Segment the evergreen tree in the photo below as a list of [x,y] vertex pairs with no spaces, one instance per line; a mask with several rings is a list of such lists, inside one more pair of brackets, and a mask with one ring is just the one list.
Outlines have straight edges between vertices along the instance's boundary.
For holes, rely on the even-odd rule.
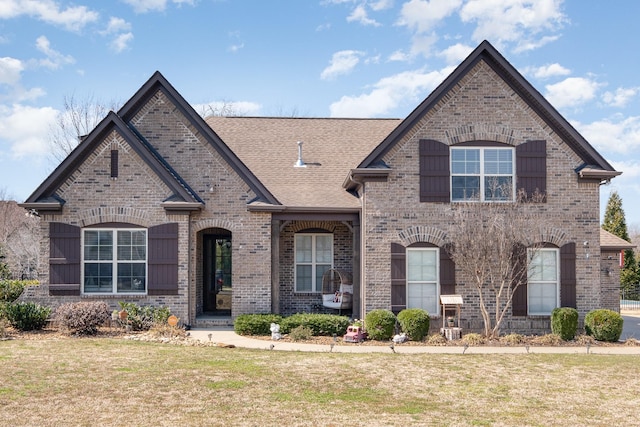
[[[604,218],[603,229],[629,242],[630,238],[628,234],[624,210],[622,207],[622,201],[618,193],[614,190],[610,195],[605,212]],[[624,250],[624,264],[621,273],[621,285],[624,290],[631,285],[637,284],[639,281],[637,266],[633,250]]]

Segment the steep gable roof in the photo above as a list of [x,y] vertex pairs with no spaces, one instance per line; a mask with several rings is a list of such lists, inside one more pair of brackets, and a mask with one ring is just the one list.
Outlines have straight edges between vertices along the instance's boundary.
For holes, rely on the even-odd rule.
[[582,169],[589,174],[578,173],[586,178],[599,179],[608,179],[620,175],[575,129],[489,42],[485,40],[401,123],[398,127],[362,161],[358,168],[370,168],[380,161],[385,154],[432,108],[480,61],[484,61],[520,96],[525,100],[532,109],[536,113],[569,145],[584,162]]
[[[400,119],[352,119],[318,118],[252,117],[212,117],[206,119],[207,123],[253,172],[277,198],[283,205],[281,210],[292,211],[357,211],[360,205],[358,199],[343,189],[342,184],[346,173],[354,167],[400,123]],[[302,141],[302,159],[307,167],[294,167],[298,157],[298,141]]]
[[48,210],[59,210],[65,202],[55,193],[59,188],[78,167],[85,161],[109,133],[114,130],[118,132],[127,143],[167,186],[173,194],[166,202],[166,207],[179,207],[183,209],[197,209],[203,202],[181,177],[155,152],[151,146],[142,139],[114,112],[110,112],[92,131],[60,164],[21,206],[29,209]]
[[130,123],[134,116],[149,100],[159,89],[167,97],[190,122],[199,133],[205,137],[208,142],[219,154],[239,175],[257,196],[258,201],[268,204],[279,205],[280,203],[255,175],[204,121],[158,70],[156,71],[128,102],[127,101],[117,113],[126,123]]

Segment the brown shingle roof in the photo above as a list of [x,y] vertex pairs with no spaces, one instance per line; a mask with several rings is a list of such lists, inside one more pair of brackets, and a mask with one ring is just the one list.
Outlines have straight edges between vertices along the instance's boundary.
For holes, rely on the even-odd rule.
[[[210,117],[205,120],[224,142],[284,206],[294,208],[352,209],[360,207],[358,201],[342,187],[345,178],[351,169],[356,167],[402,120],[396,119],[343,119],[321,118]],[[306,168],[294,168],[298,156],[297,141],[303,141],[302,158]]]
[[601,228],[600,231],[600,242],[601,250],[607,250],[612,251],[632,249],[636,247],[636,246],[613,234]]

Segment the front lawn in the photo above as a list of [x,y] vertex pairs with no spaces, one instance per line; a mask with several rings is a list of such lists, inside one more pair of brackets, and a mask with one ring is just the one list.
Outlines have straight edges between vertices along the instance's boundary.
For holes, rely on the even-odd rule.
[[422,425],[448,426],[453,425],[547,426],[552,425],[635,425],[640,393],[638,356],[566,355],[521,354],[517,355],[352,354],[258,351],[201,346],[183,346],[109,338],[57,338],[0,341],[0,425],[94,426],[98,425],[159,426],[297,426],[360,425],[365,426]]

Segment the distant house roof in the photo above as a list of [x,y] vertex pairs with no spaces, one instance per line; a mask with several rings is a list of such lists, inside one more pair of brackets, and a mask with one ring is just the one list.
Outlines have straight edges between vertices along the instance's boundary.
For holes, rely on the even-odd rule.
[[615,251],[633,249],[637,246],[601,228],[600,231],[600,242],[601,250],[610,251]]
[[[286,209],[303,210],[308,209],[334,211],[344,210],[351,211],[359,209],[359,200],[341,187],[349,170],[356,167],[401,121],[400,119],[368,119],[249,117],[220,117],[212,116],[205,120],[222,140],[255,175]],[[298,159],[298,141],[302,142],[302,159],[306,167],[293,167]]]

